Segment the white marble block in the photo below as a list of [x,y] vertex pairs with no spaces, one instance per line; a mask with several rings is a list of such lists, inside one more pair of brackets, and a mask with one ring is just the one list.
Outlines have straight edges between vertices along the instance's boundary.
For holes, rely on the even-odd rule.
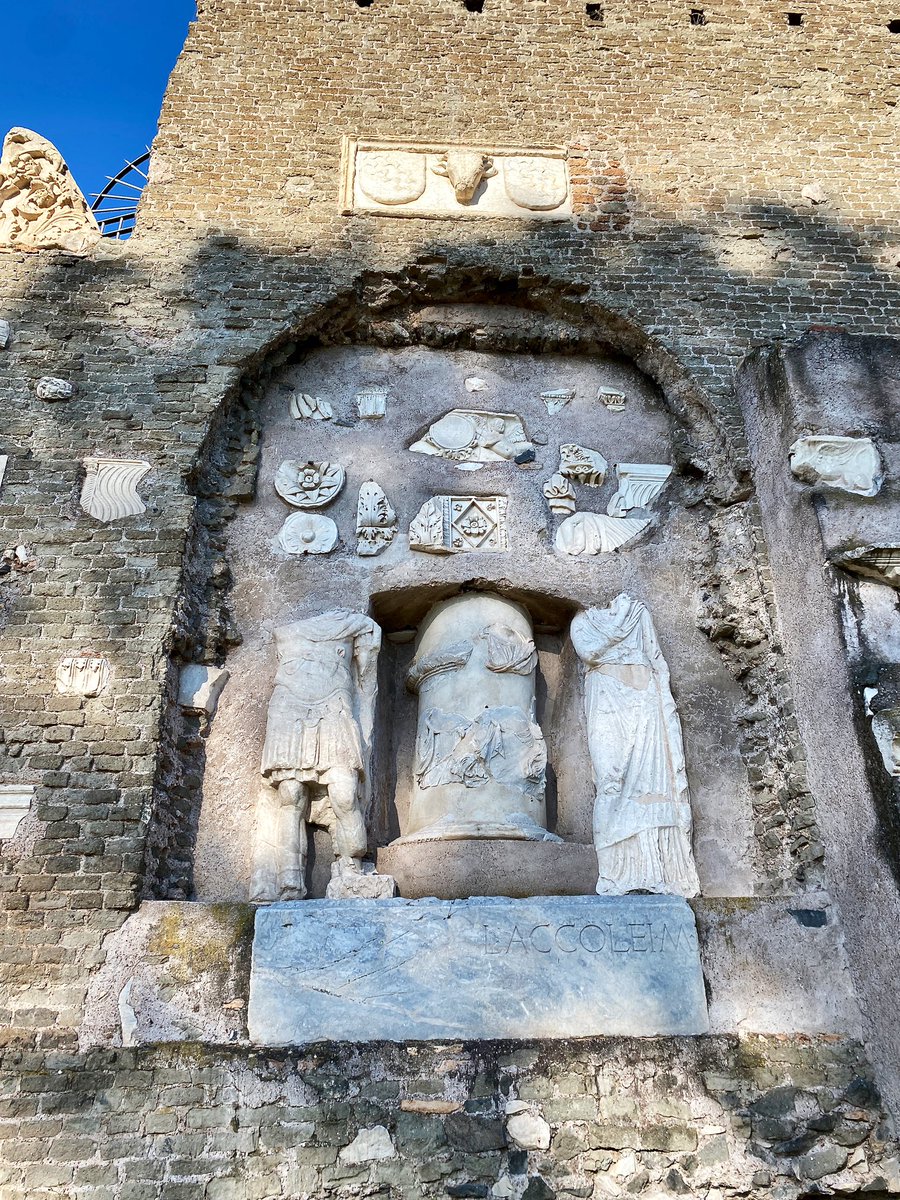
[[35,795],[35,789],[33,785],[17,785],[0,785],[0,840],[13,837],[16,832],[21,821],[29,811]]
[[804,483],[820,484],[859,495],[871,497],[877,495],[883,482],[883,468],[879,452],[871,439],[836,436],[821,435],[803,437],[794,442],[790,449],[790,464],[792,473]]
[[322,1040],[348,1041],[685,1035],[707,1032],[707,1008],[693,912],[681,897],[635,895],[626,897],[559,897],[518,900],[483,898],[463,901],[409,900],[308,901],[273,905],[257,910],[250,982],[249,1029],[251,1040],[261,1046],[301,1045]]
[[179,681],[178,704],[185,712],[210,718],[215,714],[220,695],[230,676],[227,669],[199,664],[189,664],[182,669]]

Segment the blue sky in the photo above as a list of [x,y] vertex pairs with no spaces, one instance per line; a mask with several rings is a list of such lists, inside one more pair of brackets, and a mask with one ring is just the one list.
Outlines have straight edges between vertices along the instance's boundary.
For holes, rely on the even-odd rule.
[[9,0],[3,10],[3,40],[6,50],[0,82],[0,139],[12,125],[31,128],[57,145],[86,195],[101,190],[107,175],[115,174],[126,161],[141,154],[154,136],[167,78],[183,45],[189,23],[195,16],[195,0]]

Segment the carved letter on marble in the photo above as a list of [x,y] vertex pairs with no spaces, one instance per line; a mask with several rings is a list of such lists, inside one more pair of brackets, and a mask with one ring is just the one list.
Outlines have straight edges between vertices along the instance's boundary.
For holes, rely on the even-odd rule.
[[107,687],[110,677],[110,665],[105,656],[88,652],[77,655],[67,655],[60,661],[56,674],[56,685],[58,693],[65,694],[80,695],[88,698],[100,695]]
[[311,555],[326,554],[333,550],[338,541],[338,529],[334,521],[322,515],[313,513],[295,513],[287,518],[275,540],[277,546],[286,553],[292,555]]
[[534,448],[528,439],[521,419],[514,414],[457,409],[449,412],[431,425],[425,435],[410,446],[412,452],[445,458],[464,463],[482,463],[514,460],[519,455]]
[[503,496],[457,496],[443,495],[434,497],[423,505],[409,529],[409,544],[411,549],[431,553],[443,554],[470,551],[508,551],[508,536],[506,520],[508,500]]
[[35,796],[35,788],[31,785],[0,785],[0,840],[14,837],[20,823],[28,812]]
[[312,419],[317,421],[330,420],[333,416],[333,409],[329,401],[320,397],[314,397],[308,394],[296,392],[292,396],[290,404],[290,415],[296,419]]
[[421,627],[406,684],[419,698],[415,769],[415,788],[403,840],[478,838],[553,839],[547,831],[544,804],[546,746],[535,716],[535,673],[537,658],[529,618],[520,606],[489,593],[456,597],[433,608]]
[[575,513],[576,501],[575,493],[570,480],[558,473],[552,476],[543,486],[543,493],[548,502],[548,505],[552,513],[569,515]]
[[357,553],[362,556],[373,556],[382,552],[394,539],[397,528],[397,518],[396,513],[380,485],[373,481],[368,481],[360,487],[357,510]]
[[345,473],[343,467],[338,463],[286,460],[279,467],[274,478],[274,486],[279,495],[291,505],[304,509],[323,507],[329,503],[339,494],[345,483]]
[[124,460],[96,457],[89,457],[84,460],[86,471],[80,502],[84,511],[104,523],[126,517],[139,515],[146,510],[137,492],[137,485],[151,469],[151,464],[141,460]]
[[618,490],[609,502],[607,513],[613,517],[623,517],[632,509],[649,509],[662,490],[672,471],[671,466],[659,464],[643,464],[621,463],[616,466],[618,482]]
[[601,486],[605,480],[608,464],[604,457],[597,451],[573,444],[565,444],[560,447],[560,461],[558,472],[567,478],[592,486]]
[[278,628],[274,633],[279,665],[269,706],[261,772],[265,782],[258,803],[254,867],[249,898],[258,901],[304,898],[308,821],[330,828],[335,856],[345,860],[343,870],[363,874],[361,861],[367,850],[366,812],[368,797],[368,776],[377,681],[377,659],[381,641],[381,629],[367,616],[338,609]]
[[883,480],[882,460],[871,439],[834,436],[807,436],[796,440],[790,449],[790,464],[792,473],[803,482],[811,484],[818,483],[858,495],[872,497],[879,493]]
[[38,398],[45,401],[59,401],[71,399],[75,393],[75,386],[69,381],[53,377],[43,377],[38,382],[35,390]]
[[649,612],[643,604],[622,593],[607,608],[593,608],[576,615],[571,626],[572,643],[585,667],[585,706],[590,754],[596,791],[593,825],[599,868],[597,894],[618,895],[638,891],[694,896],[700,891],[691,846],[692,819],[680,721],[671,692],[668,667],[660,649]]
[[613,551],[633,540],[652,523],[648,520],[633,518],[619,518],[593,512],[582,512],[570,517],[561,523],[556,533],[555,544],[557,550],[568,555],[594,555]]
[[72,178],[60,153],[50,142],[29,130],[14,127],[7,135],[0,160],[0,246],[28,251],[59,249],[75,254],[86,254],[97,245],[101,236],[97,223],[84,197]]
[[345,213],[366,212],[405,216],[476,216],[536,219],[564,219],[572,215],[571,189],[565,150],[559,148],[509,147],[463,147],[442,143],[422,143],[345,138],[343,145],[341,207]]

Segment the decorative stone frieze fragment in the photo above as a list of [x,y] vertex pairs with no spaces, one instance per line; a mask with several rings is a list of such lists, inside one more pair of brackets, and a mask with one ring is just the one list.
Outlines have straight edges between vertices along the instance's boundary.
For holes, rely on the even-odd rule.
[[547,409],[548,415],[554,416],[573,400],[576,394],[576,389],[558,388],[560,389],[549,389],[540,393],[540,397]]
[[35,795],[35,788],[31,785],[0,785],[0,840],[11,838],[15,835],[20,823],[29,811]]
[[870,438],[858,438],[838,436],[814,435],[800,438],[790,447],[790,465],[792,473],[803,482],[810,484],[820,484],[858,495],[870,497],[877,495],[883,482],[883,469],[879,452]]
[[117,459],[101,457],[89,457],[84,460],[86,476],[82,489],[80,502],[83,510],[100,521],[106,523],[126,517],[139,515],[145,511],[145,507],[137,492],[137,485],[151,469],[151,464],[143,460]]
[[874,547],[860,551],[850,552],[834,559],[832,563],[854,574],[900,589],[900,546],[888,546],[886,547]]
[[648,520],[633,518],[618,518],[592,512],[580,512],[562,522],[557,531],[555,541],[556,550],[574,556],[584,555],[589,556],[613,551],[633,540],[652,523]]
[[322,507],[330,503],[341,491],[345,482],[344,468],[338,463],[286,460],[279,466],[274,478],[275,489],[284,500],[295,507],[306,509]]
[[8,348],[11,336],[11,327],[9,322],[5,320],[0,320],[0,350],[4,350]]
[[563,474],[555,473],[543,486],[543,492],[551,512],[558,514],[569,515],[575,513],[576,501],[574,489],[570,481]]
[[2,493],[3,484],[9,460],[9,455],[0,455],[0,493]]
[[361,419],[379,419],[385,417],[390,388],[370,387],[357,391],[355,399],[358,413]]
[[520,455],[534,449],[526,434],[521,418],[510,413],[457,409],[452,410],[430,425],[425,435],[410,446],[412,452],[449,459],[461,463],[483,463],[515,460]]
[[336,546],[338,538],[338,528],[334,521],[323,515],[311,513],[295,513],[287,518],[275,540],[276,546],[289,555],[314,555],[327,554]]
[[368,481],[361,486],[358,499],[357,512],[357,552],[360,556],[369,557],[381,553],[394,539],[397,529],[397,514],[380,485],[373,481]]
[[409,529],[409,544],[411,549],[425,552],[442,554],[470,551],[508,551],[507,509],[509,500],[504,496],[466,496],[444,495],[434,497],[423,505]]
[[110,663],[104,655],[86,652],[78,655],[68,655],[62,658],[56,670],[56,689],[60,694],[79,695],[88,698],[96,697],[106,690],[111,676]]
[[291,396],[290,407],[290,415],[295,419],[310,419],[318,421],[329,420],[333,418],[333,408],[329,401],[320,397],[314,397],[308,394],[296,392]]
[[608,411],[617,413],[625,410],[627,400],[627,396],[619,390],[604,386],[598,388],[598,399],[601,401]]
[[573,444],[565,444],[560,447],[560,459],[558,473],[574,481],[596,487],[601,486],[606,478],[608,463],[598,451]]
[[92,212],[60,153],[48,140],[25,128],[13,128],[7,135],[0,160],[0,247],[29,251],[56,249],[82,255],[89,253],[100,241],[101,233]]
[[475,216],[538,219],[564,219],[572,215],[572,200],[566,149],[555,147],[469,147],[439,143],[424,143],[387,140],[344,138],[342,161],[341,206],[344,213],[365,212],[385,215],[446,217]]
[[632,509],[649,509],[662,490],[672,471],[672,466],[660,464],[646,464],[618,463],[616,467],[618,490],[610,500],[607,511],[610,516],[623,517]]
[[38,382],[35,390],[38,398],[45,401],[61,401],[71,399],[75,393],[75,386],[69,381],[53,377],[43,377]]

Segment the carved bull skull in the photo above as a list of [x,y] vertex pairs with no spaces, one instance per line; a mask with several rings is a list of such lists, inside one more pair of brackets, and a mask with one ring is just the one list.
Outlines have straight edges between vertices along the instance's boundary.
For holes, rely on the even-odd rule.
[[497,171],[490,156],[477,151],[451,150],[445,153],[433,168],[434,173],[448,178],[454,189],[457,201],[462,204],[468,204],[473,198],[482,181],[496,175]]

